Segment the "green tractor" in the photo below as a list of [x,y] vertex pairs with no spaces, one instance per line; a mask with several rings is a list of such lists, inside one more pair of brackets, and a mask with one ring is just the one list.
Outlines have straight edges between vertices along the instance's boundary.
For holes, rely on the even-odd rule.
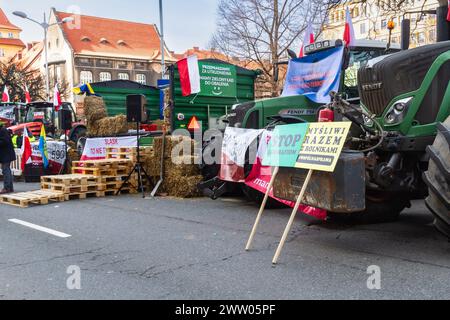
[[[426,199],[426,204],[436,218],[436,226],[441,232],[450,237],[450,40],[404,51],[369,61],[358,73],[358,86],[361,100],[359,105],[346,100],[343,93],[333,94],[333,102],[327,107],[334,111],[336,119],[353,122],[351,133],[348,140],[347,149],[342,156],[335,173],[331,174],[318,173],[307,192],[306,204],[329,210],[331,218],[341,219],[366,223],[392,221],[415,199]],[[304,182],[305,171],[286,169],[280,173],[280,181],[274,185],[275,196],[292,201]],[[448,26],[445,22],[446,32],[442,31],[444,24],[438,19],[438,34],[441,40],[448,39]],[[403,31],[403,49],[409,48],[409,34]],[[442,8],[438,8],[438,18],[445,19]],[[405,30],[409,29],[407,20],[404,21]]]
[[[235,105],[225,118],[228,126],[251,129],[259,129],[284,123],[301,122],[317,122],[318,114],[323,106],[312,101],[302,95],[286,96],[243,103]],[[359,96],[357,84],[357,75],[358,69],[372,59],[377,58],[400,51],[400,47],[395,45],[387,46],[386,42],[371,40],[358,40],[353,48],[345,50],[342,77],[340,91],[345,93],[345,98],[359,105]],[[263,197],[261,193],[249,188],[245,185],[221,181],[217,176],[221,165],[203,166],[203,174],[206,181],[199,186],[203,193],[215,200],[226,193],[242,189],[249,200],[261,203]],[[324,40],[309,46],[305,49],[305,54],[310,56],[323,51],[331,50],[344,44],[341,40],[332,41]],[[206,141],[204,149],[207,149],[212,141]],[[290,58],[296,58],[295,53],[290,52]],[[251,172],[250,164],[246,171]],[[279,64],[288,64],[289,60]]]

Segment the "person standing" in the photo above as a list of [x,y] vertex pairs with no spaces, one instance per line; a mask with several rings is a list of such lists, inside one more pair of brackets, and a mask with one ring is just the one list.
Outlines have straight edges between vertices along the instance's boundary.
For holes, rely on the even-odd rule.
[[0,125],[0,162],[3,176],[4,180],[4,188],[0,192],[0,194],[5,194],[14,192],[13,183],[13,177],[11,169],[11,162],[15,161],[16,157],[15,152],[10,133],[4,126],[1,122]]

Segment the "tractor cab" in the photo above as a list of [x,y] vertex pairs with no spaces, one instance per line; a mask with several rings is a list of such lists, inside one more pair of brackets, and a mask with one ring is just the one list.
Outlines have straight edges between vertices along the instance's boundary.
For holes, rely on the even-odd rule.
[[20,103],[0,103],[0,122],[4,123],[6,127],[8,127],[22,123],[25,121],[27,107],[26,104]]

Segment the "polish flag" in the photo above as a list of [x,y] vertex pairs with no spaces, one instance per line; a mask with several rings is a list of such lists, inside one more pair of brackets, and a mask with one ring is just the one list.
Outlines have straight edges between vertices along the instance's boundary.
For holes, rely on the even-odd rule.
[[315,40],[314,34],[313,31],[311,24],[308,24],[308,26],[306,30],[304,40],[302,44],[300,52],[299,57],[300,58],[304,57],[304,51],[305,47],[309,45],[314,44]]
[[2,95],[2,102],[10,103],[8,102],[10,102],[10,98],[7,86],[5,85],[3,94]]
[[355,38],[355,33],[351,16],[349,8],[347,8],[346,11],[346,22],[345,26],[344,37],[343,39],[345,42],[346,47],[350,47],[355,46],[356,36]]
[[55,111],[59,111],[62,104],[61,96],[58,88],[58,84],[55,85],[54,93],[53,104],[55,108]]
[[448,2],[448,8],[447,21],[450,22],[450,0]]
[[179,71],[182,91],[182,96],[188,96],[194,94],[200,93],[201,89],[200,80],[200,74],[198,62],[198,58],[195,54],[179,61],[177,63]]
[[31,164],[32,162],[32,149],[31,145],[27,128],[25,126],[23,134],[23,141],[21,149],[22,159],[21,166],[22,164],[22,170],[26,170],[25,169],[26,164]]
[[25,103],[27,103],[27,104],[32,102],[30,93],[28,87],[29,86],[25,86]]

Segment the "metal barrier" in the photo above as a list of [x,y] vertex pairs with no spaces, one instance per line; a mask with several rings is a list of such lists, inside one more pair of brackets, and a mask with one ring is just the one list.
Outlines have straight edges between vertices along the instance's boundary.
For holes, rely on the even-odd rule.
[[[16,160],[15,161],[11,163],[11,168],[13,175],[18,177],[22,176],[21,159],[22,158],[21,153],[21,149],[15,149],[16,156]],[[2,175],[2,171],[0,168],[0,175]]]

